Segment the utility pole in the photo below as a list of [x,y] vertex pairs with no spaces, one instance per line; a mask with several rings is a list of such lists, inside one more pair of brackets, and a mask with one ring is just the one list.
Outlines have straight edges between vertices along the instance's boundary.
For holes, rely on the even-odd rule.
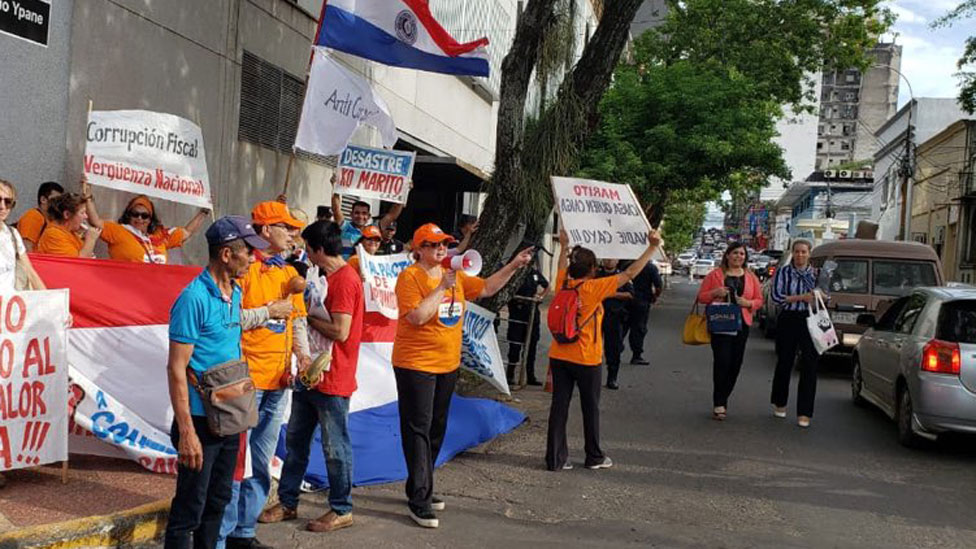
[[902,181],[901,185],[903,198],[901,211],[902,219],[902,226],[899,240],[906,241],[911,240],[911,212],[913,196],[912,179],[914,175],[914,157],[912,112],[915,107],[915,103],[913,99],[908,111],[908,123],[905,138],[905,147],[900,165],[898,169],[898,173]]

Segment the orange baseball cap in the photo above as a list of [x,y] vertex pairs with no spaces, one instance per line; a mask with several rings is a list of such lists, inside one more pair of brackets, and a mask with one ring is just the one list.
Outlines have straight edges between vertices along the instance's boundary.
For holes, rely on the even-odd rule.
[[305,225],[302,222],[294,218],[290,213],[286,205],[280,202],[274,201],[259,202],[251,212],[253,222],[260,225],[271,225],[279,223],[283,223],[295,228],[300,229]]
[[428,223],[418,228],[413,235],[412,244],[415,249],[420,247],[425,242],[433,242],[433,243],[445,241],[450,242],[454,242],[457,240],[452,236],[444,232],[440,227],[433,223]]
[[361,230],[362,238],[382,238],[379,228],[374,225],[368,225]]

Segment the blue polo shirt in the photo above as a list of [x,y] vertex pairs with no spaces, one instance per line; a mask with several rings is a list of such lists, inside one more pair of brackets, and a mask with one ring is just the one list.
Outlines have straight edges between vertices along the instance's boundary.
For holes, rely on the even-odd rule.
[[[241,289],[234,283],[231,299],[224,297],[209,271],[206,267],[180,294],[170,310],[169,339],[175,342],[195,345],[188,365],[197,372],[203,372],[212,367],[228,361],[241,359]],[[204,416],[205,412],[199,392],[188,383],[191,415]]]

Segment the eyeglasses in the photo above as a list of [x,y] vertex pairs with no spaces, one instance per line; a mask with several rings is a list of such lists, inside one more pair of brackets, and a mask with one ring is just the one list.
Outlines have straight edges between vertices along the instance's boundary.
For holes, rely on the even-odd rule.
[[148,212],[140,212],[130,211],[128,215],[131,218],[135,218],[147,220],[151,219],[152,215]]
[[294,230],[294,228],[286,224],[280,223],[275,223],[268,226],[278,228],[286,231],[290,231]]
[[447,242],[445,241],[435,242],[425,242],[421,244],[421,248],[437,248],[442,247],[447,248]]
[[8,209],[13,209],[16,204],[16,199],[7,197],[0,197],[0,202]]

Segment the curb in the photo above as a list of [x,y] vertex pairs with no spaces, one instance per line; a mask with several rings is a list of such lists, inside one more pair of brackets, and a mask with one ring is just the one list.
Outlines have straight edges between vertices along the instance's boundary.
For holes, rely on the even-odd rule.
[[67,549],[90,547],[113,547],[126,545],[150,543],[164,534],[170,506],[171,499],[164,499],[127,510],[107,515],[87,517],[63,522],[30,527],[0,535],[0,549],[44,548]]

